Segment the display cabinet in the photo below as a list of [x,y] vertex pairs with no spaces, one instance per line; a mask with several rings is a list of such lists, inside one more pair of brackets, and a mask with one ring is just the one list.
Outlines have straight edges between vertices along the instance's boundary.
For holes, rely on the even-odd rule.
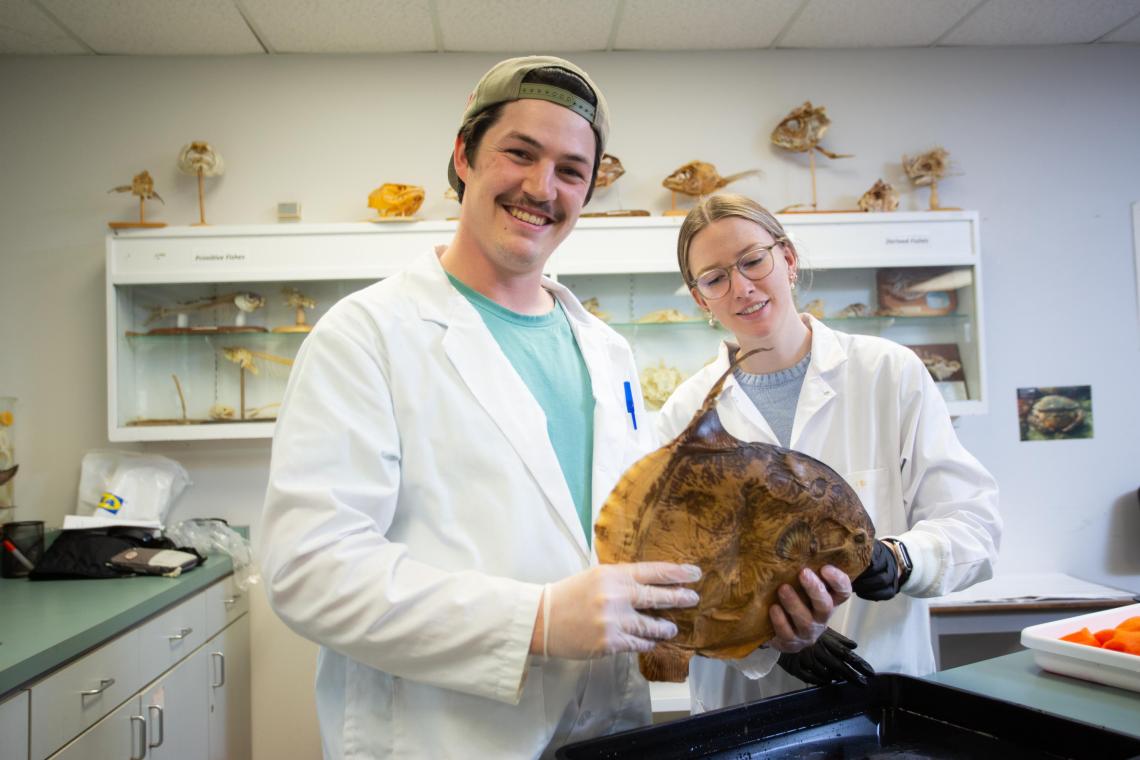
[[450,241],[454,223],[420,223],[397,225],[364,224],[171,228],[113,234],[107,237],[108,433],[111,441],[170,440],[269,437],[292,362],[309,329],[337,300],[402,268],[408,260],[433,245]]
[[[802,256],[798,307],[821,316],[825,323],[844,332],[877,335],[911,347],[924,360],[954,416],[986,413],[987,405],[978,222],[978,213],[960,211],[783,215],[779,218]],[[636,218],[616,220],[584,220],[560,249],[550,266],[559,279],[630,341],[637,362],[648,409],[659,407],[674,386],[714,359],[719,343],[729,334],[704,320],[678,273],[675,246],[681,220],[674,218]]]
[[[176,228],[118,233],[107,237],[107,263],[109,438],[114,441],[269,437],[293,359],[311,326],[337,299],[403,268],[411,258],[452,239],[455,222],[413,222],[401,224],[354,224]],[[811,276],[801,278],[800,306],[823,315],[825,322],[845,331],[878,335],[915,348],[930,368],[955,416],[986,412],[978,222],[975,212],[786,215],[780,219],[795,240]],[[676,267],[677,217],[583,218],[548,263],[548,274],[566,285],[631,342],[650,408],[659,405],[672,387],[712,359],[725,332],[707,325],[684,287]]]

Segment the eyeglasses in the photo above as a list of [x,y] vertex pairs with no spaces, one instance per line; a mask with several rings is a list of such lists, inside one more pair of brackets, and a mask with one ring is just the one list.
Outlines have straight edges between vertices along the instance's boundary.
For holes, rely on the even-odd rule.
[[[744,277],[754,282],[762,280],[773,271],[775,258],[771,251],[777,246],[786,242],[786,238],[781,238],[769,245],[757,245],[738,258],[734,266]],[[695,287],[702,296],[708,299],[720,299],[730,292],[730,271],[720,267],[716,267],[704,271],[690,282],[690,287]]]

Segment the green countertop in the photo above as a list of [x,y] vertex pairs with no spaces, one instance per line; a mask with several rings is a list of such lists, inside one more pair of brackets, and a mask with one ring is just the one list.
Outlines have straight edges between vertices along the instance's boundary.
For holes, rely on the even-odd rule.
[[1044,671],[1035,662],[1031,650],[1016,653],[931,674],[926,679],[1101,727],[1121,733],[1140,737],[1140,693]]
[[207,587],[233,572],[230,557],[223,555],[211,555],[206,563],[176,578],[141,576],[111,579],[40,581],[33,582],[25,579],[0,579],[0,697],[48,673],[163,610]]

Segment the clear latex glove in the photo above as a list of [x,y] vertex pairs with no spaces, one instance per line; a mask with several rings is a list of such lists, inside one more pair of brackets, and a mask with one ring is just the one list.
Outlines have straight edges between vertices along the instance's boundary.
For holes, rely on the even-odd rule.
[[[643,614],[640,610],[695,607],[699,601],[696,591],[676,585],[698,581],[701,573],[698,567],[664,562],[643,562],[596,566],[545,587],[542,604],[540,653],[545,656],[584,660],[621,652],[646,652],[653,649],[657,641],[670,639],[677,634],[677,627],[671,622]],[[536,628],[535,639],[540,639]]]
[[846,574],[834,566],[825,565],[818,575],[808,568],[801,569],[799,576],[801,588],[806,594],[810,607],[798,592],[787,584],[782,585],[777,591],[779,603],[771,606],[769,612],[775,635],[767,645],[783,653],[793,653],[801,651],[815,643],[827,629],[827,624],[836,606],[847,600],[852,592],[852,582]]

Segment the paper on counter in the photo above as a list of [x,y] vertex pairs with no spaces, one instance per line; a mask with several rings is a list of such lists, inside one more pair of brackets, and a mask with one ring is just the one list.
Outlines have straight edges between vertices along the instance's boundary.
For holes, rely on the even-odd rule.
[[62,530],[72,530],[121,526],[136,527],[161,530],[163,526],[159,521],[145,520],[134,520],[102,517],[96,516],[65,515]]
[[1132,596],[1133,592],[1092,583],[1060,573],[1030,573],[1002,575],[977,584],[967,589],[931,599],[931,606],[945,606],[974,603],[1061,600],[1114,599]]

